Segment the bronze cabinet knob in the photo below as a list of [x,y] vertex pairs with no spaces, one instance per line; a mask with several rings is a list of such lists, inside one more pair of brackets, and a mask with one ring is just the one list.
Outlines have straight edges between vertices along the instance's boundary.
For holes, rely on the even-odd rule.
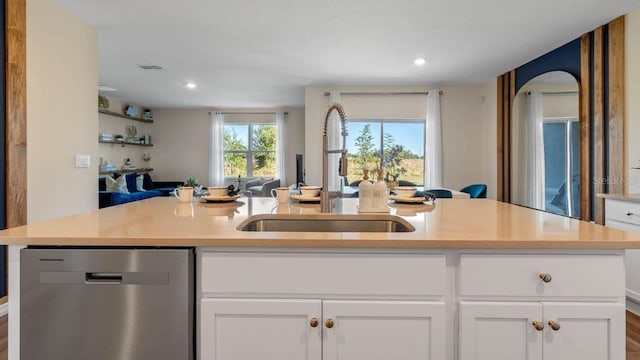
[[544,328],[544,324],[541,322],[537,321],[533,321],[532,324],[534,328],[538,331],[542,331]]
[[552,276],[550,274],[546,273],[541,273],[540,272],[539,277],[543,282],[547,283],[551,282],[552,278]]
[[331,319],[327,319],[325,323],[325,326],[328,328],[333,328],[334,325],[334,321]]
[[312,317],[310,320],[310,326],[313,328],[315,328],[319,325],[319,321],[317,317]]
[[560,324],[557,322],[550,320],[549,319],[548,324],[552,329],[552,330],[557,331],[560,329]]

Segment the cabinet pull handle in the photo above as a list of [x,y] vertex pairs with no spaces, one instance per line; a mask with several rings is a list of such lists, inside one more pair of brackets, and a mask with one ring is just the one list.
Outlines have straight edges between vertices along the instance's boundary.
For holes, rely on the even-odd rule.
[[327,319],[325,323],[325,326],[328,328],[333,328],[334,324],[334,323],[333,319]]
[[544,323],[537,321],[533,321],[532,324],[534,328],[538,331],[542,331],[544,328]]
[[560,324],[557,322],[550,320],[549,319],[548,324],[552,329],[552,330],[557,331],[560,329]]
[[631,212],[627,212],[626,215],[628,216],[632,216],[635,215]]
[[310,326],[313,328],[315,328],[319,325],[319,321],[317,317],[312,317],[310,320]]
[[546,273],[541,273],[540,272],[539,277],[542,281],[546,283],[550,283],[552,279],[552,276],[550,274]]

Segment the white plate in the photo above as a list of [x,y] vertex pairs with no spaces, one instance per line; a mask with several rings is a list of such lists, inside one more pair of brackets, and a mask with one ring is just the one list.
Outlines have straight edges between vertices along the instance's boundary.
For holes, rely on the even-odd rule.
[[207,196],[202,196],[201,199],[207,202],[229,202],[234,201],[240,198],[242,196],[238,195],[230,196],[226,195],[222,196],[215,196],[205,195]]
[[295,195],[291,195],[291,198],[294,200],[302,202],[319,202],[321,198],[320,197],[320,196],[313,197],[294,194]]
[[404,197],[394,196],[390,196],[390,200],[391,200],[398,203],[424,203],[426,198],[422,197]]

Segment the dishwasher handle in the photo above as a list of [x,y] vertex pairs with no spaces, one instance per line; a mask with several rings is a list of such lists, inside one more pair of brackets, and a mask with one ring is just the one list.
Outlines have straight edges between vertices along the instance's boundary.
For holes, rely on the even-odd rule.
[[108,284],[121,284],[123,279],[123,273],[107,272],[85,272],[85,283]]

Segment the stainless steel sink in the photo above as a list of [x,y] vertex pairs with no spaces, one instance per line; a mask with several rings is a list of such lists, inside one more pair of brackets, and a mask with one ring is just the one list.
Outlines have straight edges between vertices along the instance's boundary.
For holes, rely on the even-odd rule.
[[237,229],[241,231],[272,232],[383,232],[387,233],[392,232],[412,232],[416,229],[403,218],[392,215],[347,215],[325,214],[293,215],[287,214],[264,214],[252,216],[240,224]]

